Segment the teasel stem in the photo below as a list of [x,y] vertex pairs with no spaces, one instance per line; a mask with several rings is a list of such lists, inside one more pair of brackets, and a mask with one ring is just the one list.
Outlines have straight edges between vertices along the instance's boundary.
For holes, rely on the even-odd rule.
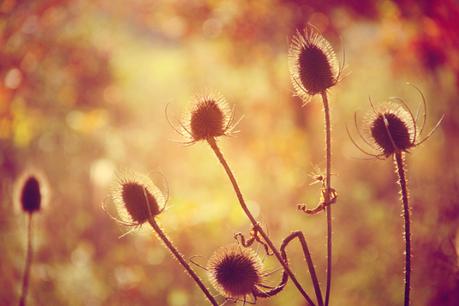
[[219,305],[215,299],[211,294],[202,281],[187,262],[169,239],[160,226],[154,217],[150,217],[148,221],[158,236],[173,255],[185,269],[186,271],[196,283],[203,292],[209,301],[213,306],[217,306]]
[[32,262],[33,257],[32,240],[32,213],[28,213],[27,228],[28,226],[27,233],[27,250],[25,262],[25,266],[23,274],[22,288],[21,295],[19,302],[19,306],[25,306],[26,304],[27,292],[28,292],[30,277],[30,273]]
[[287,273],[294,284],[303,296],[311,306],[316,306],[312,300],[298,281],[286,262],[282,257],[280,253],[266,233],[259,224],[253,216],[246,204],[237,182],[233,173],[225,159],[221,151],[216,142],[215,138],[208,138],[207,141],[219,160],[228,176],[230,180],[234,190],[236,194],[241,207],[248,218],[256,230],[258,231],[274,254],[279,262]]
[[326,190],[324,200],[326,204],[327,232],[327,262],[326,283],[325,302],[325,306],[329,306],[329,301],[331,288],[332,266],[332,215],[330,202],[331,180],[331,131],[330,114],[330,110],[328,101],[327,92],[323,91],[321,94],[324,108],[325,122],[326,151],[326,171],[325,186]]
[[304,234],[300,231],[295,231],[288,235],[283,241],[280,249],[283,257],[285,258],[286,262],[288,262],[286,251],[285,249],[292,240],[296,238],[300,241],[303,251],[308,267],[309,271],[313,284],[317,300],[319,306],[324,306],[323,301],[321,289],[319,283],[313,262]]
[[410,209],[408,199],[408,193],[406,177],[405,169],[405,165],[403,152],[395,152],[395,161],[399,179],[399,183],[401,188],[401,194],[403,205],[404,228],[405,250],[405,272],[404,287],[405,285],[404,294],[404,306],[409,306],[410,302],[410,292],[411,270],[411,244],[410,213]]

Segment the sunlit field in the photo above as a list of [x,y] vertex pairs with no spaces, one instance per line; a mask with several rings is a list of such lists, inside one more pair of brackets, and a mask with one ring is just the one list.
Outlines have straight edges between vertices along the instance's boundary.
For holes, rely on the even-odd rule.
[[[459,306],[459,5],[454,0],[408,1],[295,1],[75,0],[0,0],[0,305],[177,306],[225,305],[306,306]],[[304,237],[311,257],[306,256],[300,240]]]

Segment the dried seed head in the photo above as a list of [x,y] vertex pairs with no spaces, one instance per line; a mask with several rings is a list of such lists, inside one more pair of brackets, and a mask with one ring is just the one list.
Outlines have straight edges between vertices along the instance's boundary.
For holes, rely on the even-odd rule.
[[23,211],[27,213],[33,213],[40,210],[41,206],[42,197],[40,189],[40,184],[38,180],[35,176],[31,175],[25,181],[22,188],[20,199]]
[[339,76],[339,70],[338,61],[334,52],[330,44],[323,36],[316,32],[313,28],[310,27],[305,29],[303,33],[298,31],[292,39],[289,51],[289,64],[291,79],[294,87],[297,93],[304,101],[308,100],[312,96],[323,92],[337,83]]
[[186,132],[191,136],[191,142],[195,142],[200,140],[204,140],[229,134],[233,128],[232,122],[233,118],[231,113],[229,110],[224,98],[220,95],[206,95],[197,98],[185,128]]
[[382,106],[382,110],[376,112],[371,115],[370,120],[369,133],[373,141],[383,152],[386,157],[398,151],[406,151],[415,146],[414,140],[415,138],[415,124],[409,112],[399,105],[391,103]]
[[263,277],[262,272],[262,263],[259,257],[252,249],[244,248],[237,244],[234,244],[218,249],[211,257],[208,264],[208,269],[209,277],[214,287],[224,296],[230,298],[236,298],[244,296],[253,292],[257,285],[261,283]]
[[40,211],[45,207],[48,201],[48,184],[45,175],[39,170],[33,167],[30,167],[24,171],[16,181],[14,187],[14,192],[15,208],[29,214],[31,214]]
[[129,225],[140,225],[146,222],[150,217],[154,217],[160,214],[164,208],[165,201],[164,197],[158,188],[154,184],[151,179],[147,176],[132,172],[121,177],[113,193],[113,199],[119,209],[121,215],[130,219]]

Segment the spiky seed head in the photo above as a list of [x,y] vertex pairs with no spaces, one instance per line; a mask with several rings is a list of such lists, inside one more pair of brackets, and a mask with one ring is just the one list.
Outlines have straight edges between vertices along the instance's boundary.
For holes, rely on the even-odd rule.
[[298,31],[292,38],[289,50],[289,66],[292,83],[297,93],[302,99],[306,101],[312,96],[323,92],[337,83],[339,76],[339,67],[337,58],[329,42],[320,34],[311,27],[307,27],[303,32]]
[[42,197],[40,189],[40,183],[37,177],[33,175],[31,175],[26,178],[23,185],[20,197],[21,206],[23,211],[31,214],[40,210],[41,207]]
[[207,268],[210,280],[217,291],[226,297],[231,298],[236,298],[244,296],[251,293],[262,280],[262,271],[263,267],[260,259],[256,253],[251,249],[242,247],[236,244],[222,247],[215,252],[209,260]]
[[415,136],[415,125],[409,112],[400,105],[390,103],[382,106],[380,111],[372,114],[370,118],[370,123],[369,130],[371,137],[374,142],[382,151],[386,157],[398,151],[406,151],[415,146],[414,140]]
[[189,119],[188,128],[187,132],[189,133],[193,141],[204,140],[225,135],[231,130],[231,116],[224,98],[220,95],[213,94],[197,97]]
[[146,222],[150,217],[154,217],[160,214],[164,208],[165,201],[163,195],[159,189],[148,176],[134,172],[130,172],[123,175],[119,180],[113,194],[114,203],[116,203],[121,215],[129,217],[131,225],[140,225]]

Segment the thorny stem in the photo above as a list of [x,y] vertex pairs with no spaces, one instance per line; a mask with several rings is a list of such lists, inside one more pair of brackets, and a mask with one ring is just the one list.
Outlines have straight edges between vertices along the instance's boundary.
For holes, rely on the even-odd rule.
[[163,231],[160,226],[154,218],[155,217],[150,217],[149,222],[159,237],[174,256],[185,269],[186,271],[197,284],[206,296],[210,303],[214,306],[218,306],[217,302],[203,283],[199,277],[190,266],[183,257],[166,235]]
[[273,252],[277,259],[284,269],[288,274],[292,281],[303,296],[311,306],[314,306],[315,304],[298,281],[297,279],[271,240],[253,216],[246,204],[236,180],[230,168],[217,144],[214,138],[208,138],[207,140],[226,172],[231,182],[238,199],[241,207],[251,222],[255,229],[259,232],[270,248]]
[[19,306],[24,306],[26,305],[26,301],[29,284],[30,277],[30,273],[32,262],[33,255],[32,244],[32,213],[28,213],[28,217],[27,246],[27,251],[24,270],[23,275],[22,289],[21,296],[19,302]]
[[[323,102],[325,119],[326,148],[326,176],[325,187],[326,189],[324,202],[328,204],[330,202],[331,180],[331,135],[330,112],[328,100],[326,91],[323,91],[321,94]],[[325,306],[329,306],[329,302],[331,287],[332,265],[332,222],[331,205],[326,205],[327,229],[327,268],[326,283],[325,302]]]
[[395,161],[398,174],[399,178],[399,182],[401,189],[400,193],[401,193],[403,205],[404,228],[405,250],[405,274],[404,287],[405,285],[404,294],[404,306],[409,306],[410,302],[410,291],[411,269],[411,241],[410,218],[410,209],[408,199],[408,194],[407,183],[405,173],[405,169],[404,156],[402,152],[396,152],[395,155]]
[[304,234],[300,231],[295,231],[285,238],[281,246],[281,251],[282,255],[285,259],[286,263],[288,260],[285,249],[292,240],[296,238],[300,241],[303,251],[309,270],[313,284],[317,300],[319,306],[323,306],[323,300],[321,291],[319,283],[313,262]]

